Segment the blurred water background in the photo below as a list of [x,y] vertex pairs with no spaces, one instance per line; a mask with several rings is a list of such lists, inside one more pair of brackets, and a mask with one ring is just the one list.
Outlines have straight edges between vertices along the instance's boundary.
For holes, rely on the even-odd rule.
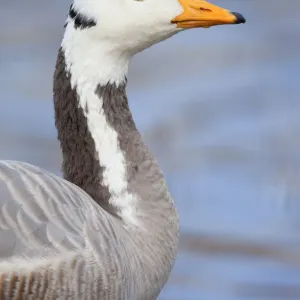
[[[300,299],[300,84],[300,29],[299,22],[300,0],[218,0],[213,3],[244,14],[248,24],[192,30],[182,33],[136,56],[130,68],[128,92],[132,110],[137,124],[163,169],[172,194],[176,200],[181,218],[181,239],[180,252],[171,277],[160,297],[161,300],[219,300],[274,299],[279,300]],[[0,158],[26,161],[60,174],[60,152],[53,120],[52,95],[52,77],[56,55],[62,37],[64,21],[71,1],[0,0],[0,138]]]

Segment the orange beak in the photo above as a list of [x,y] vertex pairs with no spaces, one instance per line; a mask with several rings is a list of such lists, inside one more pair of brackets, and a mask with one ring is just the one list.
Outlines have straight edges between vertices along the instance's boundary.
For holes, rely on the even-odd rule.
[[245,18],[239,13],[231,12],[227,10],[211,4],[204,0],[178,0],[183,8],[183,13],[174,18],[171,22],[177,24],[177,28],[190,28],[203,27],[207,28],[211,26],[217,25],[230,24],[238,24],[246,22]]

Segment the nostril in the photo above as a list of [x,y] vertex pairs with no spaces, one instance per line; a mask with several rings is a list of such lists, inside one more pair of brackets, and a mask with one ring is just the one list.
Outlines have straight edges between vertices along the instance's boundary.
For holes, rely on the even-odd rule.
[[206,8],[200,7],[199,10],[206,12],[212,12],[212,10]]

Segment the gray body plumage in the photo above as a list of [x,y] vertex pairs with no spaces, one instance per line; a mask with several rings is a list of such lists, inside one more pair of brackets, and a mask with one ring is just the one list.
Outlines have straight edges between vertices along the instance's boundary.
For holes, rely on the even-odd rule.
[[41,169],[21,162],[5,161],[0,162],[0,299],[68,299],[151,300],[156,298],[166,281],[172,268],[178,245],[178,217],[164,180],[155,160],[142,141],[133,121],[128,105],[124,84],[117,86],[113,83],[95,88],[95,94],[103,100],[103,107],[107,120],[117,133],[119,146],[126,159],[126,176],[129,192],[139,196],[135,209],[138,226],[127,225],[121,217],[117,207],[111,205],[109,189],[102,183],[103,167],[97,157],[94,142],[89,132],[84,111],[79,107],[76,89],[72,89],[70,82],[71,75],[66,70],[63,50],[59,50],[54,81],[54,102],[56,125],[63,155],[63,171],[65,179],[60,178]]
[[58,55],[54,77],[54,99],[55,121],[63,157],[62,168],[64,179],[25,163],[10,161],[0,161],[0,300],[62,299],[95,300],[155,300],[168,279],[177,252],[179,236],[179,221],[173,201],[167,190],[164,178],[154,158],[143,142],[132,118],[125,91],[129,63],[133,55],[187,28],[204,27],[223,24],[245,23],[243,16],[212,5],[204,1],[153,0],[149,1],[89,0],[73,0],[65,27],[65,32]]

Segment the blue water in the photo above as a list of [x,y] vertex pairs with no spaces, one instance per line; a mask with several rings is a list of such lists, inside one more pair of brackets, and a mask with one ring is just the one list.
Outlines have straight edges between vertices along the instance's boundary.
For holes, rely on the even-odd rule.
[[[234,0],[220,0],[215,3],[243,13],[247,19],[247,24],[239,26],[228,26],[184,32],[136,56],[130,68],[128,92],[133,113],[137,124],[163,169],[171,192],[176,201],[181,218],[182,237],[180,251],[172,275],[161,296],[161,300],[236,300],[300,299],[300,120],[299,116],[300,106],[300,31],[299,20],[300,2],[293,0]],[[0,0],[0,87],[1,95],[0,126],[0,158],[23,160],[40,166],[60,175],[60,153],[53,122],[52,93],[52,75],[57,51],[61,38],[65,16],[70,1],[10,1]]]

